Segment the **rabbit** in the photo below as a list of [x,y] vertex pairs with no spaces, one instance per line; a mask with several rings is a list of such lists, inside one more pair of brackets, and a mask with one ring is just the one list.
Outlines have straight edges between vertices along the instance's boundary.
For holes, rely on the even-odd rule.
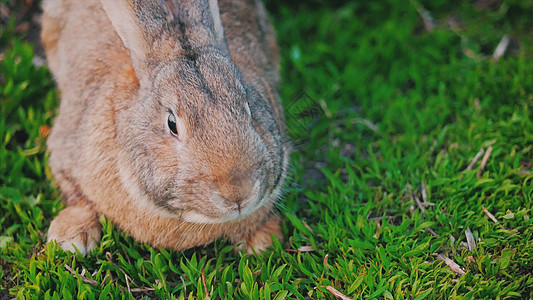
[[139,242],[179,251],[206,244],[223,237],[249,253],[267,249],[273,242],[272,236],[282,240],[280,218],[273,210],[282,193],[287,174],[290,151],[279,94],[279,51],[274,31],[262,3],[256,0],[217,1],[167,0],[44,0],[43,5],[42,32],[41,36],[49,67],[61,92],[60,107],[47,142],[50,169],[66,207],[51,221],[46,242],[56,241],[61,248],[86,254],[99,244],[101,236],[100,217],[104,217]]

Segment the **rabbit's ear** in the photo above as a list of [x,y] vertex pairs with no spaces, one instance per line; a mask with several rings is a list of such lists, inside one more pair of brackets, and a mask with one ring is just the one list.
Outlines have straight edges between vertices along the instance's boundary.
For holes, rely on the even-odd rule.
[[[125,47],[129,50],[132,63],[136,74],[141,83],[149,73],[146,71],[148,57],[154,42],[155,30],[157,27],[161,28],[165,20],[160,17],[166,14],[162,11],[162,7],[158,7],[153,1],[148,1],[144,4],[139,4],[145,1],[127,0],[100,0],[101,3],[112,25],[122,41]],[[142,9],[146,10],[146,16],[141,16],[137,13]],[[153,14],[153,20],[146,20],[149,14]],[[159,11],[152,11],[155,9],[159,9]]]
[[217,0],[209,0],[209,4],[210,12],[212,17],[214,30],[216,36],[215,36],[217,43],[223,47],[225,49],[227,49],[222,22],[221,20],[220,13]]
[[142,81],[147,72],[148,60],[164,59],[163,55],[168,55],[174,51],[176,54],[179,50],[188,51],[194,51],[199,48],[208,47],[214,47],[229,55],[229,51],[226,43],[217,0],[100,0],[105,11],[115,30],[130,53],[133,66],[139,80]]
[[228,48],[226,43],[217,0],[165,0],[163,5],[170,14],[167,19],[170,21],[170,27],[179,37],[178,42],[184,50],[193,50],[204,47],[213,47],[229,54]]

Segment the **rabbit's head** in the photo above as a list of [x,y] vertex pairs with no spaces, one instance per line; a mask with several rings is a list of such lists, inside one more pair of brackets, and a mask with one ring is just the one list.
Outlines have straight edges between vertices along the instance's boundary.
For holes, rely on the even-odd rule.
[[279,196],[286,172],[288,151],[283,136],[282,122],[273,112],[271,102],[243,81],[231,58],[226,44],[216,1],[176,1],[173,5],[154,0],[146,1],[102,0],[103,6],[115,30],[130,53],[132,65],[139,84],[138,94],[115,114],[117,139],[123,148],[118,165],[129,173],[121,177],[126,186],[134,186],[148,199],[166,212],[183,217],[186,221],[200,223],[217,223],[235,220],[250,214],[260,207],[270,207]]

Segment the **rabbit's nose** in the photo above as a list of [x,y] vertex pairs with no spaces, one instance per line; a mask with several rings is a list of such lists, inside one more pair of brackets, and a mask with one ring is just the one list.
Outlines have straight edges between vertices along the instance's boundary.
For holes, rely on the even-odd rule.
[[240,176],[236,178],[231,178],[225,182],[220,182],[218,188],[219,196],[220,196],[228,201],[237,204],[235,209],[241,211],[241,207],[245,206],[248,201],[247,201],[252,195],[256,189],[257,183],[251,176]]

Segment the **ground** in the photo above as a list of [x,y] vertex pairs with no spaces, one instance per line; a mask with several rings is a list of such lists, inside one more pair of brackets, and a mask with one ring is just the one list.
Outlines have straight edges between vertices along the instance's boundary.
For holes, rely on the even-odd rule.
[[266,2],[282,49],[282,83],[281,92],[294,151],[291,160],[291,177],[278,211],[283,218],[284,239],[262,255],[237,255],[226,240],[180,253],[137,243],[102,218],[103,236],[98,248],[86,256],[61,251],[55,244],[45,245],[45,232],[62,205],[47,166],[45,139],[57,111],[58,95],[37,43],[34,24],[38,17],[38,2],[3,0],[0,12],[2,23],[1,51],[0,190],[0,298],[155,298],[332,299],[346,297],[357,299],[530,299],[533,295],[533,171],[533,18],[533,2],[514,0],[444,1],[307,1],[303,3]]

